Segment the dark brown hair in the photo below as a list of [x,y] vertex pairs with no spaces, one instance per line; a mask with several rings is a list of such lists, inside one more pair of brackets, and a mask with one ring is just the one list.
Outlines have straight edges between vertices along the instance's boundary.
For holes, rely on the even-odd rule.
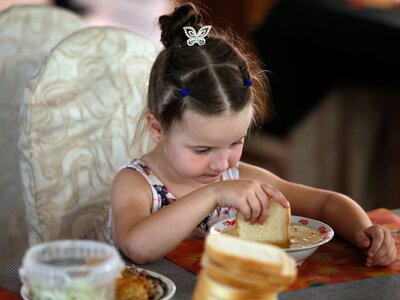
[[[173,122],[179,121],[184,111],[190,109],[200,114],[207,115],[217,115],[227,111],[238,112],[245,107],[248,103],[252,103],[254,112],[253,123],[264,120],[268,106],[267,98],[268,94],[267,78],[259,66],[258,60],[252,55],[250,51],[246,52],[238,37],[219,32],[213,27],[207,37],[204,45],[195,45],[190,47],[186,44],[187,38],[183,30],[183,26],[191,26],[198,31],[203,25],[202,16],[198,8],[189,2],[178,7],[169,15],[164,15],[159,18],[159,24],[161,28],[161,41],[165,48],[160,52],[153,65],[150,75],[148,90],[148,111],[154,114],[159,120],[164,130],[168,130]],[[187,96],[183,96],[180,91],[183,87],[190,92]],[[252,86],[246,85],[245,80],[252,80]]]

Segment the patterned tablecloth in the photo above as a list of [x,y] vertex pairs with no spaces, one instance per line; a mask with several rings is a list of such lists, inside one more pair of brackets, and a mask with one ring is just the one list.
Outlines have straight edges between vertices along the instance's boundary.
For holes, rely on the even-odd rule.
[[0,299],[3,300],[20,300],[21,298],[20,296],[5,288],[1,286],[0,287]]
[[[400,217],[389,210],[381,208],[368,212],[369,217],[374,224],[379,224],[385,226],[391,230],[396,242],[398,253],[398,259],[391,265],[387,267],[365,267],[366,256],[348,242],[336,236],[332,241],[322,246],[298,268],[298,277],[295,283],[289,286],[288,290],[293,290],[344,282],[393,274],[400,273]],[[195,274],[197,274],[201,268],[200,261],[204,246],[204,239],[191,239],[183,242],[168,255],[167,258],[183,268]]]

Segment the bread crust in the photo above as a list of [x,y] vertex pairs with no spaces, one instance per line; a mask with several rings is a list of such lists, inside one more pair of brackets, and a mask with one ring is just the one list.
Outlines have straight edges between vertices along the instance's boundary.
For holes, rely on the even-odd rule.
[[[245,270],[252,272],[252,271],[257,270],[260,274],[273,275],[280,274],[283,269],[283,256],[281,252],[277,252],[276,254],[277,258],[275,261],[263,262],[256,258],[249,256],[243,255],[239,260],[237,255],[216,247],[212,244],[206,244],[204,254],[209,257],[210,260],[214,261],[220,265],[228,266],[231,268],[235,268]],[[273,245],[264,244],[271,248],[275,248],[281,249]],[[247,241],[245,242],[254,243],[253,247],[257,247],[256,242]],[[238,239],[235,236],[234,239]]]
[[253,289],[262,289],[276,291],[280,291],[286,286],[286,282],[284,277],[276,276],[267,276],[259,274],[251,274],[243,272],[240,270],[233,270],[230,268],[228,269],[215,263],[216,262],[211,262],[205,257],[202,261],[202,265],[204,269],[209,276],[217,281],[236,288]]

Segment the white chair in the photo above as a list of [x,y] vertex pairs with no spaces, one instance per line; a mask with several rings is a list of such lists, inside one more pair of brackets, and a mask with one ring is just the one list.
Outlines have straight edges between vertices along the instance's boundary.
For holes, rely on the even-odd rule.
[[24,188],[30,244],[56,239],[69,238],[94,239],[104,241],[108,241],[108,230],[107,226],[111,195],[111,182],[119,167],[141,153],[138,145],[132,145],[133,134],[136,127],[136,120],[146,101],[147,82],[151,66],[160,49],[158,45],[146,38],[130,31],[111,27],[91,27],[72,34],[55,47],[33,81],[22,106],[19,131],[20,168]]
[[15,257],[22,254],[27,245],[27,236],[26,227],[20,222],[24,217],[20,175],[18,164],[17,147],[17,118],[24,89],[52,48],[67,35],[86,26],[83,20],[78,16],[66,10],[49,6],[22,5],[12,7],[0,13],[0,134],[1,138],[0,149],[0,200],[2,207],[0,214],[0,224],[1,228],[0,241],[0,257]]

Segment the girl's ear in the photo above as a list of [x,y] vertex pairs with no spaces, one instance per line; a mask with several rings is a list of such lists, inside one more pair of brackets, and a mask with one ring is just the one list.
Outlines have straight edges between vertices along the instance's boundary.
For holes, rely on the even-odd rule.
[[163,130],[161,124],[155,115],[151,113],[147,113],[146,117],[147,121],[147,125],[149,129],[151,137],[153,141],[153,142],[158,143],[160,140],[163,133]]

